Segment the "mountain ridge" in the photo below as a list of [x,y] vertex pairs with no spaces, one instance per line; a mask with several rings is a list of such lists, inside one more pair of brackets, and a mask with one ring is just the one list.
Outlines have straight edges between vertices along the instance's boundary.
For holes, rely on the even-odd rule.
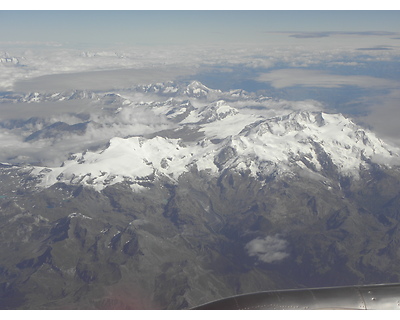
[[[395,282],[400,282],[398,245],[400,241],[400,171],[398,149],[388,145],[344,115],[315,110],[306,105],[304,110],[279,102],[268,100],[257,109],[251,107],[259,101],[256,95],[235,101],[236,92],[212,93],[199,99],[174,93],[172,84],[167,84],[171,97],[164,94],[160,84],[161,95],[129,91],[101,94],[99,100],[69,100],[73,103],[91,104],[91,110],[69,116],[40,118],[3,123],[2,129],[28,137],[25,147],[40,147],[40,153],[50,151],[61,158],[62,165],[38,165],[1,160],[0,165],[0,275],[0,308],[17,309],[185,309],[233,295],[270,290]],[[85,139],[96,143],[88,149]]]
[[[360,168],[369,166],[369,162],[380,164],[399,163],[398,150],[392,149],[372,133],[357,126],[350,120],[339,114],[329,114],[321,112],[296,111],[287,115],[257,121],[248,125],[235,135],[230,135],[218,142],[213,143],[207,136],[200,141],[184,142],[180,139],[156,136],[150,139],[142,137],[120,138],[112,138],[108,147],[98,152],[90,152],[74,155],[76,160],[68,160],[59,168],[51,168],[51,174],[47,171],[44,186],[49,186],[53,183],[71,181],[79,176],[80,184],[84,181],[81,176],[90,176],[88,185],[93,185],[98,191],[108,185],[103,181],[109,181],[110,176],[116,182],[141,180],[145,177],[163,175],[176,178],[196,166],[197,170],[205,170],[217,175],[229,168],[238,171],[249,171],[254,176],[269,174],[274,171],[285,172],[295,169],[307,169],[317,172],[333,170],[339,174],[357,177]],[[223,121],[227,116],[234,117],[240,113],[220,101],[213,106],[225,106],[222,118],[215,112],[210,116],[203,117],[197,124],[207,127],[208,123]],[[35,173],[40,174],[41,168],[36,168]],[[206,111],[216,111],[212,108]]]

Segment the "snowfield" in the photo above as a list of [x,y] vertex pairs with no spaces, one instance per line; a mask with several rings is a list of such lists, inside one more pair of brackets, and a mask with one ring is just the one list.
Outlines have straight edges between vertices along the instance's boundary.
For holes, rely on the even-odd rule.
[[[334,171],[341,175],[357,177],[360,169],[374,163],[382,165],[399,164],[399,150],[386,144],[369,131],[358,126],[354,122],[340,114],[331,114],[314,111],[290,111],[286,114],[269,118],[258,114],[243,113],[223,100],[208,101],[199,106],[198,101],[186,101],[178,104],[170,99],[164,102],[152,102],[148,106],[157,117],[164,116],[170,121],[175,123],[174,132],[179,129],[183,132],[180,138],[171,138],[164,130],[152,136],[115,137],[111,139],[106,147],[99,150],[73,154],[61,167],[36,167],[33,173],[41,177],[41,186],[47,187],[59,182],[91,186],[99,191],[110,185],[126,181],[134,191],[143,188],[141,182],[154,180],[161,176],[176,182],[182,174],[195,168],[200,171],[204,170],[214,175],[220,174],[223,170],[230,169],[240,172],[247,171],[254,177],[287,172],[300,169],[316,172],[325,171]],[[197,100],[197,95],[201,90],[202,95],[212,90],[195,81],[184,91],[193,100]],[[164,92],[179,92],[177,88],[168,83],[164,89],[159,83],[157,90]],[[189,140],[182,129],[190,127],[200,136]],[[130,106],[126,104],[119,107],[117,114]]]

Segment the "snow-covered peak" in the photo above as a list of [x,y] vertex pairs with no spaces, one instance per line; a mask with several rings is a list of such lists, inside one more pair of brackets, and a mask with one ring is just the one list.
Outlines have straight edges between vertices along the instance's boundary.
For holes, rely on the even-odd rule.
[[170,139],[157,136],[151,139],[145,139],[140,137],[122,138],[112,138],[107,148],[99,152],[87,152],[74,155],[59,168],[54,168],[50,171],[37,168],[36,173],[43,176],[42,185],[48,186],[60,181],[75,184],[81,184],[91,186],[100,191],[107,186],[121,182],[126,182],[130,184],[133,190],[140,189],[142,183],[153,181],[156,177],[163,176],[176,181],[182,173],[187,172],[190,166],[197,165],[201,171],[215,167],[211,157],[206,156],[211,152],[210,147],[197,149],[186,146],[178,139]]
[[223,100],[218,101],[205,106],[199,113],[199,115],[202,119],[202,122],[211,122],[224,119],[227,117],[236,115],[240,112],[237,109],[230,106]]
[[236,148],[240,149],[239,153],[245,154],[249,157],[257,157],[269,162],[278,163],[292,162],[297,163],[301,166],[305,165],[316,170],[322,170],[327,164],[326,159],[335,166],[337,171],[346,174],[356,173],[358,169],[369,161],[388,164],[399,159],[398,150],[389,146],[379,139],[373,133],[359,127],[349,119],[340,114],[329,114],[321,112],[312,112],[303,111],[291,113],[285,116],[263,120],[248,126],[242,131],[240,135],[234,138],[232,143]]
[[1,57],[0,59],[0,63],[13,65],[18,65],[20,62],[18,58],[14,57]]
[[169,81],[164,83],[162,82],[153,84],[139,85],[133,88],[134,91],[136,91],[144,93],[152,93],[171,96],[176,95],[179,89],[179,85],[175,82],[173,81]]
[[53,102],[82,99],[95,100],[101,99],[99,95],[91,91],[83,90],[69,90],[71,91],[59,92],[47,93],[35,92],[31,92],[26,94],[14,93],[6,93],[0,96],[0,103],[4,102],[21,103],[34,103],[49,102]]
[[7,52],[4,52],[0,54],[0,63],[4,65],[19,65],[22,58],[22,60],[25,58],[21,57],[16,57],[11,55]]
[[196,81],[193,81],[188,85],[186,90],[202,90],[208,92],[212,90],[200,82],[195,80]]
[[[253,133],[256,131],[258,135],[262,135],[266,132],[279,136],[289,134],[294,132],[319,130],[315,129],[330,124],[341,127],[346,126],[354,128],[355,126],[350,120],[342,116],[341,114],[331,115],[321,112],[296,111],[285,115],[271,118],[253,124],[245,128],[243,132],[247,134]],[[327,123],[325,119],[329,119]]]
[[[385,164],[395,161],[399,162],[398,150],[389,147],[372,133],[357,126],[350,120],[339,114],[330,114],[319,112],[303,112],[290,113],[284,116],[258,120],[247,126],[238,133],[211,143],[211,137],[206,129],[208,125],[215,126],[215,122],[205,123],[202,127],[208,137],[201,141],[184,144],[180,139],[171,139],[159,136],[148,139],[142,137],[120,138],[111,139],[109,145],[101,151],[76,154],[58,168],[37,168],[35,173],[42,177],[42,185],[47,186],[60,182],[88,185],[100,190],[111,184],[126,182],[135,190],[142,188],[144,184],[162,177],[177,181],[182,174],[195,168],[200,171],[205,170],[216,176],[225,170],[246,171],[255,177],[278,174],[295,170],[310,170],[330,175],[349,175],[357,178],[360,167],[367,167],[371,162]],[[220,115],[229,114],[232,119],[241,116],[223,101],[217,101],[209,108]],[[225,121],[223,126],[238,125],[231,120]]]
[[141,85],[134,87],[133,90],[144,93],[150,93],[159,95],[163,96],[174,97],[180,96],[193,98],[200,99],[207,98],[211,94],[215,95],[223,92],[219,90],[210,89],[199,81],[193,81],[187,85],[186,85],[172,81],[167,82],[155,83],[156,84]]
[[198,81],[192,81],[186,88],[183,93],[188,96],[198,98],[198,99],[207,98],[210,93],[221,93],[221,91],[219,90],[214,90],[209,88],[200,82]]

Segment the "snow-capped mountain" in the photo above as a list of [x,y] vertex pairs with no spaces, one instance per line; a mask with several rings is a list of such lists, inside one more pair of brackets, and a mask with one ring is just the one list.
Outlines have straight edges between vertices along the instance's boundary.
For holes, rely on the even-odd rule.
[[[120,91],[77,94],[70,101],[61,99],[74,96],[70,92],[53,96],[51,103],[41,102],[54,94],[35,95],[25,100],[39,103],[4,103],[3,109],[12,108],[31,113],[21,119],[3,118],[0,122],[0,138],[2,142],[0,169],[1,246],[0,251],[2,276],[10,294],[9,306],[34,309],[76,307],[80,309],[123,308],[119,296],[127,296],[129,301],[152,300],[156,308],[189,308],[217,298],[272,288],[334,286],[352,283],[386,283],[400,280],[398,252],[400,208],[400,163],[399,150],[381,141],[375,134],[342,115],[323,112],[315,105],[306,101],[295,104],[282,100],[278,101],[236,90],[227,92],[207,91],[199,83],[193,84],[190,91],[187,84],[168,83],[144,86],[152,90],[125,89]],[[42,105],[52,107],[36,113]],[[4,293],[0,292],[0,300],[4,302]]]
[[150,93],[168,97],[184,97],[210,101],[221,100],[237,101],[238,100],[249,100],[253,99],[259,101],[267,100],[272,98],[247,92],[241,89],[235,89],[228,91],[223,91],[210,88],[198,81],[192,81],[188,84],[172,81],[153,84],[136,86],[130,89],[134,92]]
[[155,93],[159,95],[172,96],[182,95],[199,99],[206,98],[211,94],[221,94],[223,91],[211,89],[207,87],[198,81],[193,81],[187,85],[183,85],[180,83],[172,81],[167,81],[169,82],[144,85],[140,85],[132,88],[131,90],[146,93]]
[[0,54],[0,64],[7,65],[18,65],[20,64],[20,60],[21,60],[25,59],[22,57],[18,57],[10,55],[8,52],[2,52],[4,53]]
[[7,64],[9,64],[16,65],[20,63],[18,58],[14,57],[3,57],[1,58],[0,59],[0,63]]
[[147,139],[143,137],[113,138],[105,149],[95,152],[76,153],[59,168],[36,168],[35,173],[42,176],[42,186],[49,186],[59,182],[88,185],[99,191],[109,185],[121,182],[128,182],[135,191],[144,182],[154,181],[162,177],[177,181],[181,175],[194,169],[217,176],[228,169],[238,172],[247,172],[254,177],[284,174],[297,170],[306,170],[327,175],[332,174],[357,177],[361,167],[368,167],[370,163],[384,164],[399,163],[400,159],[396,150],[390,147],[380,140],[372,133],[359,127],[341,114],[330,114],[319,112],[293,112],[288,115],[266,119],[258,119],[246,125],[238,133],[225,135],[224,139],[213,140],[212,130],[207,131],[208,126],[217,126],[223,131],[232,133],[237,126],[232,120],[236,118],[242,126],[246,122],[238,110],[230,107],[223,102],[219,101],[200,111],[192,107],[187,118],[194,112],[193,119],[198,119],[198,130],[206,133],[201,140],[183,143],[182,139],[175,139],[159,136]]
[[186,95],[197,98],[206,98],[211,92],[215,93],[219,93],[222,91],[218,90],[213,90],[207,87],[201,83],[197,81],[192,81],[187,87],[184,92]]
[[[79,100],[86,112],[81,114],[75,113],[63,118],[55,116],[45,120],[34,118],[16,123],[10,120],[0,123],[2,128],[22,131],[25,137],[23,143],[49,144],[65,153],[71,145],[75,153],[59,167],[38,167],[32,172],[41,177],[41,184],[46,187],[59,182],[90,185],[98,190],[119,182],[128,182],[134,190],[145,182],[163,178],[177,182],[182,174],[196,169],[217,176],[226,170],[249,173],[256,178],[304,170],[330,176],[347,175],[357,177],[360,168],[367,168],[372,163],[387,165],[400,163],[397,148],[387,146],[371,132],[360,127],[343,115],[311,111],[295,111],[283,108],[274,108],[265,97],[248,94],[242,90],[223,91],[210,89],[196,80],[188,84],[169,82],[138,86],[122,92],[107,92],[103,93],[78,90],[60,93],[3,94],[2,101],[16,101],[22,103],[54,102]],[[263,113],[251,111],[250,107],[258,103],[264,108]],[[148,93],[152,99],[141,101],[134,95],[139,92],[142,99]],[[81,141],[83,146],[79,149],[75,144]]]
[[[226,92],[209,88],[197,81],[193,81],[188,84],[169,81],[160,83],[145,85],[138,85],[126,90],[129,93],[155,94],[160,97],[173,98],[188,99],[188,98],[213,101],[220,100],[236,101],[247,100],[261,101],[271,99],[263,96],[258,96],[239,89]],[[31,103],[54,102],[74,100],[85,100],[100,101],[106,104],[118,103],[124,105],[132,103],[128,98],[114,92],[107,92],[103,93],[77,89],[60,92],[36,92],[24,93],[8,92],[0,93],[0,103]],[[153,103],[160,103],[160,101],[156,101]]]
[[69,100],[84,99],[97,100],[101,98],[95,93],[90,91],[84,90],[71,90],[71,91],[48,93],[32,92],[27,94],[17,93],[7,93],[0,95],[0,103],[31,103],[54,102],[65,101]]

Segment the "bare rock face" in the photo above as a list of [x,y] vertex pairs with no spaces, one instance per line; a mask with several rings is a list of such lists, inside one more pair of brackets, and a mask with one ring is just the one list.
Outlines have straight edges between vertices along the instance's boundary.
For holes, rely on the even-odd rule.
[[[375,171],[363,171],[360,179],[348,181],[326,177],[297,174],[256,178],[247,173],[226,170],[218,177],[193,170],[181,176],[175,185],[165,181],[156,181],[140,192],[133,192],[127,183],[112,184],[99,192],[89,187],[82,187],[59,183],[51,187],[0,198],[2,227],[1,300],[2,308],[58,309],[62,308],[85,309],[185,309],[223,297],[261,290],[399,281],[399,273],[396,268],[398,232],[398,188],[400,184],[400,175],[398,169],[375,168]],[[29,172],[14,168],[2,168],[2,173],[30,181]],[[7,195],[7,187],[2,186],[2,193]],[[375,182],[370,181],[371,174],[376,176]]]

